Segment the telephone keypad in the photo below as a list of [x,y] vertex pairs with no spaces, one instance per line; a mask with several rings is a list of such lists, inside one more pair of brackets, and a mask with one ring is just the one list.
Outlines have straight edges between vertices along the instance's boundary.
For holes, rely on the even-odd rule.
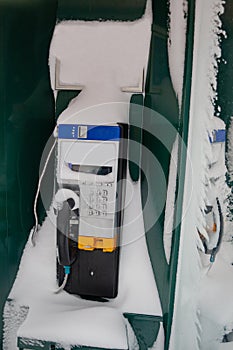
[[109,186],[107,186],[111,188],[107,189],[106,188],[107,184],[102,184],[101,182],[101,186],[93,186],[88,185],[82,186],[82,188],[80,192],[82,195],[83,205],[81,210],[82,210],[84,216],[95,217],[105,217],[109,215],[114,214],[108,211],[112,211],[112,207],[114,199],[113,195],[114,189]]

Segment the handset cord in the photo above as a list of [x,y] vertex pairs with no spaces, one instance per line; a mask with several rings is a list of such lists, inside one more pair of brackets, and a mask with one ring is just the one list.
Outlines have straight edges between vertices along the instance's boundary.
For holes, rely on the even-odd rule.
[[58,294],[62,291],[63,291],[67,283],[69,274],[65,274],[64,277],[63,282],[60,287],[57,288],[54,292],[54,294]]
[[71,270],[71,266],[65,265],[67,266],[63,266],[64,270],[64,278],[62,283],[61,286],[58,287],[54,292],[54,294],[58,294],[62,291],[63,291],[67,283],[69,275]]
[[54,142],[51,148],[47,157],[38,182],[37,190],[34,201],[34,206],[33,208],[34,212],[35,224],[30,234],[29,239],[33,247],[34,245],[35,247],[35,234],[37,233],[39,224],[37,210],[37,204],[41,186],[41,183],[42,181],[47,168],[47,166],[53,151],[57,142],[57,138],[55,138]]

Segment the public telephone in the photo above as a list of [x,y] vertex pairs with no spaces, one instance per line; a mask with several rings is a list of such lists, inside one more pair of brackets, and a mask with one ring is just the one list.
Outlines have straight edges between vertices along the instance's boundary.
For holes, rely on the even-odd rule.
[[57,222],[58,280],[60,285],[64,277],[64,267],[69,265],[70,273],[65,288],[68,292],[91,298],[105,297],[112,298],[117,295],[119,251],[121,229],[123,214],[127,143],[128,126],[123,124],[101,125],[83,125],[59,124],[58,129],[57,180],[58,190],[55,199],[57,206]]

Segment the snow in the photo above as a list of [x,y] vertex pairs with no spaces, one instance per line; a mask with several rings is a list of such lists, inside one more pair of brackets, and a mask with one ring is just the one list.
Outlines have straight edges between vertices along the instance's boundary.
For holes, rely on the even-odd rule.
[[167,195],[165,211],[164,234],[164,245],[167,262],[169,263],[170,259],[171,248],[172,242],[172,237],[174,218],[175,203],[176,187],[177,176],[178,168],[177,170],[178,154],[178,144],[179,140],[178,136],[177,136],[172,149],[171,156],[169,171],[169,176],[167,190]]
[[[85,344],[91,346],[125,348],[126,340],[126,322],[121,315],[126,312],[161,315],[161,310],[158,296],[146,247],[145,236],[141,237],[132,243],[121,246],[121,253],[119,279],[119,293],[116,299],[110,301],[102,307],[100,303],[81,299],[65,292],[53,294],[57,287],[55,274],[56,268],[55,229],[54,224],[55,217],[52,210],[39,230],[36,241],[36,246],[32,247],[29,242],[26,246],[16,280],[9,297],[18,305],[27,305],[30,311],[26,320],[19,330],[18,335],[37,339],[52,340],[69,344],[71,340],[77,344]],[[125,213],[125,223],[132,221],[134,210],[130,204]],[[142,224],[142,216],[130,226],[132,231]],[[76,332],[72,337],[73,323],[82,331]],[[6,321],[5,334],[9,334],[13,331],[7,328],[9,323]],[[6,344],[4,350],[14,350]],[[133,197],[131,202],[135,208],[136,202]],[[114,337],[110,331],[114,324]],[[56,324],[56,329],[47,325]],[[105,333],[112,335],[105,339]],[[111,346],[105,342],[111,340]],[[137,192],[140,186],[136,183]],[[92,336],[89,336],[90,328]],[[109,326],[110,330],[106,331]]]
[[[154,315],[162,315],[160,303],[146,244],[141,204],[140,183],[133,183],[127,172],[126,200],[127,204],[125,208],[119,271],[119,290],[117,298],[105,303],[83,300],[77,296],[71,295],[63,291],[59,294],[53,294],[57,287],[56,278],[56,242],[55,217],[53,211],[49,211],[47,217],[37,233],[35,248],[27,242],[21,261],[16,280],[9,296],[14,302],[17,307],[26,306],[30,309],[26,320],[19,328],[17,335],[23,337],[35,339],[56,341],[67,346],[76,344],[99,347],[126,349],[130,340],[129,348],[137,349],[135,337],[127,321],[123,316],[123,312],[127,312]],[[132,93],[123,93],[120,87],[129,86],[138,86],[144,68],[146,70],[149,51],[152,17],[150,0],[148,2],[146,12],[142,18],[134,22],[115,22],[111,21],[99,22],[66,21],[57,24],[51,44],[50,55],[51,84],[54,89],[55,73],[55,63],[56,57],[61,61],[60,80],[63,84],[81,84],[86,86],[79,96],[71,101],[68,107],[59,118],[58,123],[86,123],[99,124],[117,122],[128,122],[129,101]],[[5,339],[16,339],[16,329],[12,329],[10,319],[5,317]],[[13,350],[12,342],[5,340],[4,350]],[[164,335],[161,327],[158,342],[163,343]]]
[[[232,267],[229,262],[233,260],[231,242],[223,242],[222,246],[212,267],[209,261],[210,256],[198,251],[197,247],[201,248],[202,244],[197,233],[197,228],[208,240],[208,235],[205,229],[205,219],[204,210],[210,199],[213,189],[208,179],[216,175],[219,176],[217,191],[223,204],[223,208],[225,213],[227,188],[225,182],[224,146],[217,146],[212,147],[209,141],[208,134],[216,127],[222,126],[222,122],[214,117],[214,106],[216,95],[217,62],[221,55],[219,44],[219,37],[222,32],[220,17],[224,10],[224,2],[216,0],[201,1],[197,0],[196,5],[194,47],[189,136],[187,151],[191,162],[187,161],[184,193],[183,208],[184,214],[181,227],[180,252],[178,266],[175,304],[170,349],[179,350],[187,349],[194,350],[200,349],[211,350],[229,348],[233,348],[232,342],[230,345],[220,344],[223,338],[225,326],[233,321],[232,286]],[[209,164],[214,162],[221,155],[223,159],[209,170]],[[225,256],[232,256],[227,263],[222,261]]]
[[[226,242],[223,241],[215,262],[209,270],[205,271],[202,280],[199,298],[200,321],[202,325],[202,331],[201,340],[203,348],[209,350],[219,350],[219,343],[222,342],[224,334],[231,332],[233,328],[233,304],[232,300],[233,290],[233,269],[232,265],[233,259],[233,247],[232,243]],[[205,265],[209,266],[209,260]],[[231,349],[233,348],[233,344],[231,341]]]
[[[177,276],[176,296],[170,350],[216,350],[233,349],[233,342],[222,343],[223,336],[233,330],[233,267],[233,243],[229,238],[232,234],[232,223],[225,219],[225,230],[222,244],[214,264],[210,264],[210,256],[205,254],[198,230],[209,241],[204,212],[205,207],[218,193],[226,219],[226,200],[228,191],[225,182],[224,145],[210,145],[209,136],[213,129],[225,127],[223,122],[214,117],[216,92],[218,61],[221,56],[219,36],[222,31],[220,17],[224,10],[224,0],[196,0],[195,36],[191,104],[187,163],[181,228],[180,251]],[[141,204],[140,184],[132,182],[127,171],[126,202],[119,271],[119,292],[117,298],[106,303],[84,300],[64,292],[53,294],[57,287],[56,276],[56,238],[54,213],[51,209],[36,238],[36,246],[26,245],[16,280],[10,294],[11,301],[6,304],[4,313],[5,321],[5,331],[4,350],[15,350],[17,336],[56,341],[66,347],[76,344],[106,348],[139,349],[133,330],[122,314],[126,312],[155,315],[162,315],[159,298],[147,250]],[[151,5],[148,1],[146,13],[141,19],[134,22],[89,22],[75,21],[61,22],[56,26],[51,46],[50,57],[51,84],[54,90],[56,57],[61,61],[60,80],[64,85],[83,85],[85,89],[69,105],[59,118],[58,123],[92,123],[96,124],[120,122],[128,122],[129,101],[132,94],[120,91],[123,86],[138,86],[142,77],[142,72],[147,67],[151,30]],[[173,83],[181,109],[184,70],[187,0],[170,0],[169,66]],[[168,262],[170,256],[176,185],[178,152],[178,137],[172,149],[165,218],[164,243]],[[164,335],[161,326],[158,338],[151,349],[163,349]],[[232,170],[233,158],[230,154],[233,147],[231,137],[229,141],[228,166]],[[218,178],[216,188],[211,184],[210,178]],[[54,91],[55,99],[58,92]]]
[[188,3],[187,0],[169,0],[169,10],[170,14],[169,21],[169,33],[168,50],[169,66],[172,82],[178,98],[179,107],[181,108],[182,99],[183,81],[184,67],[186,40],[187,13],[187,7]]
[[6,349],[15,349],[16,347],[16,336],[18,329],[25,320],[28,314],[28,309],[27,307],[18,305],[14,300],[8,300],[5,305],[4,310],[4,331],[3,348]]
[[227,157],[227,161],[228,173],[230,176],[231,181],[233,178],[233,155],[232,157],[233,151],[233,117],[232,117],[229,124],[229,128],[227,144],[228,150]]
[[[138,86],[142,77],[144,68],[146,74],[150,43],[152,18],[151,1],[148,1],[146,11],[143,17],[137,21],[127,22],[105,21],[107,22],[69,21],[61,22],[56,27],[51,44],[50,53],[50,66],[51,84],[54,89],[55,75],[55,64],[56,58],[61,61],[60,80],[63,84],[76,84],[85,86],[80,95],[71,102],[69,108],[63,112],[59,119],[59,123],[77,121],[78,113],[86,108],[103,103],[116,102],[128,102],[132,94],[122,92],[121,88],[127,86]],[[100,122],[104,122],[103,117]]]
[[[101,348],[107,348],[128,349],[128,343],[126,333],[126,328],[121,313],[114,309],[107,307],[92,307],[75,310],[63,310],[51,304],[51,306],[47,305],[46,309],[44,309],[44,314],[41,310],[41,305],[34,306],[32,310],[33,315],[30,315],[30,310],[28,316],[19,330],[18,335],[24,337],[25,333],[29,339],[41,339],[41,335],[43,334],[43,340],[50,341],[56,339],[56,342],[67,346],[80,344],[93,347],[97,346]],[[48,311],[48,307],[52,307]]]
[[232,343],[230,342],[228,343],[223,343],[219,344],[217,350],[232,350]]

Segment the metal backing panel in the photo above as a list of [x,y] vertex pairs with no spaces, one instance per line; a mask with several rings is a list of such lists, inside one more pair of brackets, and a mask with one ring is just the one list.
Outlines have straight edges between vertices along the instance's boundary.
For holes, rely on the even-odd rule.
[[65,0],[58,0],[58,11],[57,16],[59,20],[120,20],[124,21],[127,20],[132,21],[137,19],[141,17],[144,13],[146,4],[146,0],[124,0],[126,1],[118,0],[113,1],[105,0]]

